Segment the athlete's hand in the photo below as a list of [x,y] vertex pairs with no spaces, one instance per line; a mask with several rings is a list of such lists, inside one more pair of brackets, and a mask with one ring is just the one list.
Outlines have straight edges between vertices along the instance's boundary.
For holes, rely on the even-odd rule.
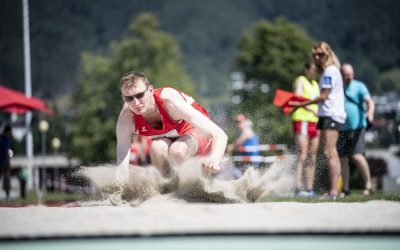
[[212,176],[218,174],[220,170],[220,167],[218,162],[206,161],[207,162],[203,162],[201,166],[202,166],[202,170],[205,175],[208,176]]

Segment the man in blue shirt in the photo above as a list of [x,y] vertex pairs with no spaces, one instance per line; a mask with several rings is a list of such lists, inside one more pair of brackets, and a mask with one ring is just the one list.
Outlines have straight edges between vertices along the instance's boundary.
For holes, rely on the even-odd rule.
[[350,157],[354,162],[363,177],[364,183],[364,189],[363,194],[366,196],[370,195],[372,186],[370,172],[368,163],[365,157],[365,133],[368,122],[372,122],[374,118],[374,112],[375,106],[370,94],[365,84],[354,79],[354,72],[353,67],[349,64],[343,64],[341,69],[344,83],[345,105],[345,111],[347,115],[345,123],[340,132],[337,145],[341,163],[341,169],[343,184],[343,189],[342,196],[350,194],[349,185],[349,178],[350,174],[349,167],[349,161]]

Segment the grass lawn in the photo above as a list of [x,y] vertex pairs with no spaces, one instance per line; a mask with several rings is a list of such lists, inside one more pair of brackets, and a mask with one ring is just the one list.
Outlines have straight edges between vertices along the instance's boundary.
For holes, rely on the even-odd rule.
[[[9,206],[13,207],[14,206],[18,207],[19,206],[36,205],[41,204],[51,206],[59,206],[70,202],[77,201],[82,201],[97,200],[98,198],[97,194],[77,193],[51,192],[47,192],[42,194],[31,191],[32,192],[27,192],[27,196],[24,200],[20,198],[9,201],[0,200],[0,207]],[[381,191],[377,191],[373,194],[367,197],[362,195],[362,190],[352,190],[352,194],[343,198],[340,198],[335,201],[331,200],[321,200],[317,197],[318,198],[308,198],[274,197],[266,197],[258,202],[303,202],[307,203],[328,202],[364,202],[372,200],[381,200],[400,201],[400,195],[396,194],[386,193]]]
[[8,201],[0,200],[0,207],[9,206],[17,206],[37,205],[41,204],[46,205],[60,205],[71,202],[76,201],[83,201],[95,199],[95,194],[77,193],[53,192],[37,193],[34,191],[28,191],[25,199],[19,198]]
[[351,195],[347,196],[343,198],[339,198],[336,200],[322,200],[318,197],[314,198],[301,198],[279,197],[267,197],[261,200],[260,202],[286,202],[290,201],[297,202],[313,203],[322,202],[364,202],[372,200],[381,200],[400,201],[400,195],[398,194],[384,192],[380,190],[379,191],[375,191],[372,195],[368,196],[363,196],[362,191],[363,190],[351,190]]

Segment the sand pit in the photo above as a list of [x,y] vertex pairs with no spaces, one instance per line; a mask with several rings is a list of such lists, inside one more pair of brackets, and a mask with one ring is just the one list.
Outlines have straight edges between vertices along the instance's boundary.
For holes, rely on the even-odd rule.
[[249,170],[241,179],[235,180],[212,179],[202,176],[200,168],[193,168],[194,161],[176,171],[176,175],[170,178],[164,178],[153,168],[128,170],[107,166],[83,169],[82,173],[91,178],[98,188],[105,194],[105,199],[80,203],[81,207],[51,207],[36,206],[20,208],[0,208],[0,239],[108,236],[188,235],[193,234],[239,234],[316,233],[400,233],[400,203],[387,201],[371,201],[363,203],[348,203],[332,202],[310,203],[288,202],[256,203],[265,196],[289,193],[293,191],[293,180],[288,172],[279,165],[275,165],[262,175],[255,171]]
[[224,203],[252,203],[263,199],[264,197],[273,195],[286,196],[292,195],[294,191],[294,178],[291,170],[287,166],[291,163],[283,161],[272,166],[263,172],[258,171],[251,167],[246,171],[242,177],[236,180],[227,177],[223,172],[215,178],[203,175],[200,164],[202,160],[198,158],[194,158],[181,165],[174,168],[174,174],[167,178],[163,177],[157,169],[151,166],[144,168],[137,167],[131,168],[124,167],[123,163],[119,166],[102,166],[82,168],[78,174],[89,178],[92,182],[110,203],[117,206],[124,205],[137,206],[152,197],[168,194],[172,197],[188,201]]
[[123,206],[105,206],[62,208],[36,207],[14,208],[0,208],[0,216],[2,223],[0,234],[0,238],[34,238],[106,236],[129,236],[207,234],[264,233],[385,233],[400,233],[400,202],[372,201],[364,203],[306,203],[288,202],[245,204],[225,204],[191,203],[180,200],[174,200],[169,197],[159,196],[148,200],[137,207]]

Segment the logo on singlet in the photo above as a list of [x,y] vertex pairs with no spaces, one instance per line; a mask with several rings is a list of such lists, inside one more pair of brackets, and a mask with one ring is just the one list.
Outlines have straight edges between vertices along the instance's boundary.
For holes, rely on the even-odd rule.
[[331,87],[332,85],[332,77],[328,76],[324,76],[323,81],[323,86]]
[[142,126],[141,131],[142,132],[147,132],[147,130],[145,126]]

